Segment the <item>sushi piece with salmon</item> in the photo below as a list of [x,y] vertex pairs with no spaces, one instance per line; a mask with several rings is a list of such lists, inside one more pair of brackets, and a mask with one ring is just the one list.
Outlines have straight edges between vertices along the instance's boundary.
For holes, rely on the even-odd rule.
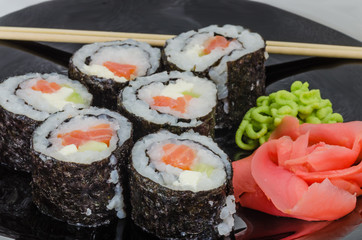
[[162,128],[178,134],[192,129],[194,131],[207,136],[214,136],[216,100],[216,96],[217,90],[215,85],[207,79],[198,77],[189,72],[181,72],[173,71],[169,73],[163,72],[145,77],[140,77],[135,81],[130,83],[130,85],[121,91],[118,101],[119,111],[130,119],[135,124],[135,138],[137,139],[147,134],[158,131]]
[[232,167],[227,155],[223,152],[211,138],[191,132],[186,132],[180,135],[173,134],[165,130],[145,136],[135,143],[131,153],[130,174],[130,189],[131,217],[134,223],[146,231],[162,239],[217,239],[229,235],[234,226],[235,200],[232,189]]
[[265,93],[265,68],[264,63],[266,59],[267,55],[265,51],[265,42],[259,34],[251,32],[247,29],[240,26],[228,25],[220,26],[212,25],[195,31],[193,30],[182,33],[175,37],[166,41],[166,45],[162,51],[162,61],[167,70],[190,71],[199,76],[205,77],[210,79],[216,84],[218,92],[218,104],[216,114],[216,124],[218,128],[234,128],[249,109],[256,104],[256,99]]
[[160,66],[160,49],[151,47],[149,44],[129,39],[123,41],[99,42],[85,45],[75,52],[70,60],[69,69],[69,75],[72,79],[76,79],[80,81],[90,89],[95,98],[94,105],[99,107],[103,107],[111,109],[116,109],[117,99],[120,90],[126,86],[137,77],[150,75],[156,72]]
[[0,159],[0,163],[12,169],[23,171],[30,172],[31,166],[29,155],[30,147],[30,138],[35,128],[42,122],[52,114],[61,111],[66,107],[83,108],[88,108],[92,101],[92,96],[85,87],[77,81],[74,81],[63,75],[55,73],[46,74],[32,73],[20,76],[11,77],[3,81],[0,85],[0,144],[1,148]]
[[53,115],[41,124],[34,132],[32,140],[32,160],[34,166],[32,172],[32,189],[33,201],[41,212],[73,225],[89,226],[93,227],[106,224],[117,218],[126,218],[126,205],[124,199],[127,163],[130,150],[133,144],[132,137],[132,125],[126,118],[115,112],[104,109],[92,107],[88,109],[78,110],[71,108]]

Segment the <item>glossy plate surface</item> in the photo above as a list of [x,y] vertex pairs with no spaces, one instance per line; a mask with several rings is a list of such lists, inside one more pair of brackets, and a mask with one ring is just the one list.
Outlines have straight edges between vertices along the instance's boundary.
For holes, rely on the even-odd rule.
[[[175,34],[213,24],[230,24],[241,25],[261,34],[267,40],[290,41],[361,46],[361,43],[326,27],[284,11],[262,4],[239,0],[184,0],[132,0],[57,0],[43,3],[0,18],[0,26],[19,26],[120,31],[125,32]],[[131,220],[120,220],[108,226],[92,229],[75,227],[59,222],[39,213],[31,201],[30,176],[0,168],[0,235],[18,239],[154,239],[132,224]],[[323,98],[329,98],[333,104],[334,111],[341,113],[346,121],[362,120],[362,61],[339,59],[312,58],[299,56],[271,55],[267,62],[267,93],[281,89],[289,89],[291,83],[296,80],[310,82],[310,89],[319,88]],[[331,222],[309,222],[293,219],[276,217],[247,209],[240,208],[237,214],[244,222],[239,221],[235,234],[231,239],[277,239],[308,234],[300,239],[342,239],[349,240],[362,238],[362,199],[359,198],[358,205],[354,212],[339,220]],[[80,44],[18,42],[2,41],[0,45],[0,82],[8,77],[33,72],[55,72],[66,73],[68,60],[71,54],[81,46]],[[236,159],[244,153],[238,150],[232,141],[234,133],[222,133],[217,141],[222,142],[226,139],[229,144],[222,144],[230,157]]]

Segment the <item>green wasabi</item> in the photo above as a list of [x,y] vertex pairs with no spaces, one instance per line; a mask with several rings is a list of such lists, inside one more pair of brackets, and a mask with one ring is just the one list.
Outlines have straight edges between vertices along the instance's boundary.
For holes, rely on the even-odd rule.
[[333,113],[332,104],[328,99],[322,99],[318,89],[309,90],[309,85],[307,82],[303,83],[299,81],[295,81],[291,86],[291,91],[282,90],[272,93],[268,96],[262,96],[257,99],[256,106],[250,109],[245,115],[236,133],[235,138],[236,144],[241,148],[245,150],[253,150],[268,140],[271,133],[280,123],[283,117],[287,115],[297,117],[301,123],[332,123],[343,122],[343,117],[337,113]]

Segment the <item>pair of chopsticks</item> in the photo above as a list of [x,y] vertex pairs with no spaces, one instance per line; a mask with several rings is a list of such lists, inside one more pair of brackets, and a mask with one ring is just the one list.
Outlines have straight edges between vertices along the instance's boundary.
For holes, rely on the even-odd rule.
[[[0,39],[7,40],[39,41],[44,42],[84,43],[102,42],[106,41],[123,40],[131,38],[138,41],[146,42],[154,46],[164,46],[166,40],[174,37],[174,35],[154,34],[117,32],[103,31],[72,30],[66,29],[37,28],[15,27],[0,27]],[[279,54],[296,55],[311,56],[326,57],[339,58],[362,59],[362,47],[358,47],[333,45],[302,43],[274,41],[266,41],[266,51],[271,54]]]

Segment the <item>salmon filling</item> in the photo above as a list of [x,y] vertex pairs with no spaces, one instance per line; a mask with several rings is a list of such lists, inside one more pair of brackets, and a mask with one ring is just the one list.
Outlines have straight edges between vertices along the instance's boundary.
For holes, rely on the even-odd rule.
[[60,85],[54,82],[49,82],[43,79],[39,80],[38,80],[35,85],[32,86],[32,89],[36,91],[41,91],[43,93],[53,93],[58,91],[61,87]]
[[203,54],[206,55],[211,53],[214,49],[219,48],[224,49],[228,47],[230,43],[225,37],[221,36],[215,36],[205,41],[203,45],[204,45]]
[[128,64],[122,64],[115,62],[107,61],[103,63],[104,68],[105,67],[115,75],[115,76],[127,78],[125,79],[130,80],[134,78],[135,77],[134,75],[137,68],[137,66]]
[[183,170],[183,173],[179,174],[181,178],[188,178],[188,181],[193,181],[197,182],[200,177],[203,174],[208,177],[212,174],[215,169],[215,165],[211,164],[210,159],[206,156],[202,154],[192,147],[185,144],[180,143],[174,144],[176,143],[168,143],[162,146],[163,154],[161,161],[165,164]]
[[188,95],[184,95],[183,97],[179,97],[175,99],[165,96],[157,96],[153,97],[154,102],[154,106],[163,107],[168,107],[172,109],[181,113],[185,113],[186,111],[187,106],[189,102],[192,98],[192,96]]
[[180,79],[173,83],[172,83],[164,87],[158,95],[152,97],[153,103],[150,104],[152,108],[159,107],[166,107],[173,111],[183,114],[188,112],[187,110],[190,104],[190,101],[194,98],[199,98],[200,94],[194,92],[194,84],[185,81]]
[[58,134],[57,137],[62,139],[62,145],[65,146],[71,145],[73,144],[78,148],[88,142],[92,141],[104,143],[108,146],[113,134],[113,130],[110,128],[110,124],[101,124],[94,126],[90,127],[87,131],[77,130],[63,134]]
[[43,79],[39,79],[31,88],[32,90],[41,92],[43,95],[41,96],[52,105],[58,108],[59,109],[61,109],[69,102],[76,104],[84,104],[84,100],[78,92],[73,88],[67,84],[59,84],[55,82],[49,82]]
[[166,164],[168,164],[181,169],[184,170],[190,170],[191,166],[195,160],[196,156],[195,150],[185,145],[180,145],[172,144],[171,143],[163,146],[163,149],[165,153],[163,157],[162,156],[162,161]]

